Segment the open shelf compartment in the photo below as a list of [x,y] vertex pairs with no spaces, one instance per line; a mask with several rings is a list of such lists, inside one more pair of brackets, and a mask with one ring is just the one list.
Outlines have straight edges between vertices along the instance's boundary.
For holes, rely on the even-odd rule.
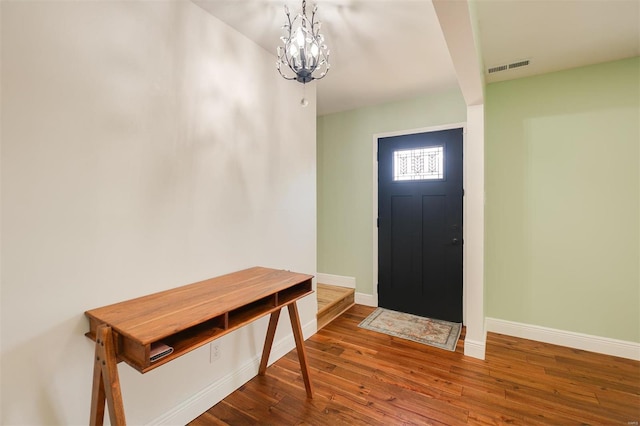
[[119,336],[118,354],[120,358],[139,371],[144,373],[153,369],[201,346],[217,338],[226,333],[228,321],[226,313],[166,337],[158,341],[174,348],[172,353],[153,362],[150,361],[150,349],[152,344],[141,345],[123,336]]
[[272,294],[245,305],[239,308],[229,311],[229,321],[228,326],[230,330],[232,330],[252,321],[257,318],[266,314],[274,311],[277,306],[276,302],[277,298],[277,294]]
[[288,288],[277,293],[276,298],[276,302],[278,306],[282,306],[287,304],[300,298],[308,294],[312,291],[312,283],[311,279],[305,281]]

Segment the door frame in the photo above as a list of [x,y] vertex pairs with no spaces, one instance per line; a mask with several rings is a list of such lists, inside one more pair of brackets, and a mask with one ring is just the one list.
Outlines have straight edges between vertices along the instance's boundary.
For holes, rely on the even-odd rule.
[[[373,206],[372,213],[373,235],[373,297],[375,305],[378,306],[378,230],[377,222],[378,216],[378,147],[379,139],[383,138],[439,131],[462,128],[463,130],[463,188],[466,187],[467,179],[467,160],[465,154],[467,150],[467,122],[461,122],[423,128],[373,134]],[[463,314],[463,324],[467,324],[467,310],[466,297],[467,283],[465,271],[468,258],[467,250],[463,247],[463,304],[462,308]],[[466,198],[463,196],[463,241],[466,241],[467,229],[466,225],[467,211],[467,207]]]

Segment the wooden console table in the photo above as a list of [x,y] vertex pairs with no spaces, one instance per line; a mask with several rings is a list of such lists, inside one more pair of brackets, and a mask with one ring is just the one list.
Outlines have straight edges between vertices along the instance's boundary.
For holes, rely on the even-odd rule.
[[[312,276],[303,274],[259,267],[249,269],[165,291],[84,312],[90,323],[90,330],[86,335],[96,341],[90,420],[90,425],[102,425],[104,420],[105,399],[108,407],[111,423],[115,425],[126,425],[117,367],[118,362],[123,361],[139,371],[145,373],[249,323],[267,314],[271,314],[259,369],[259,376],[265,373],[281,309],[286,306],[289,313],[306,391],[309,398],[313,396],[302,332],[296,304],[297,300],[312,293]],[[150,360],[151,347],[159,342],[173,348],[173,352],[155,361]]]

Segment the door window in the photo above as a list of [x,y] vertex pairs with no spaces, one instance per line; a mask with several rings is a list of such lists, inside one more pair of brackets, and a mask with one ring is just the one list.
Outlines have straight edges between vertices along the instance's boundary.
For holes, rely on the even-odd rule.
[[412,149],[394,151],[393,158],[393,181],[399,181],[430,180],[442,180],[444,177],[444,154],[443,146],[431,146]]

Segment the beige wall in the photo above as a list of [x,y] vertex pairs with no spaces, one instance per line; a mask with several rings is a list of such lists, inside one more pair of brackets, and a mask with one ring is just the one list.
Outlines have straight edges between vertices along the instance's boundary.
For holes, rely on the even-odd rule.
[[[274,68],[275,58],[190,2],[1,2],[2,99],[2,228],[1,359],[2,405],[0,424],[85,424],[88,420],[94,346],[83,334],[87,329],[85,310],[255,265],[316,273],[316,203],[315,92],[306,91],[312,102],[308,109],[299,108],[299,86],[280,78]],[[255,374],[266,328],[266,319],[221,339],[221,359],[210,364],[207,346],[143,376],[122,363],[120,369],[127,419],[130,424],[162,423],[183,424]],[[300,302],[302,323],[307,333],[315,331],[315,297]],[[286,314],[273,349],[281,354],[294,346]]]
[[626,60],[489,85],[486,100],[486,228],[485,287],[486,315],[493,318],[640,343],[640,149],[640,59],[634,58]]

